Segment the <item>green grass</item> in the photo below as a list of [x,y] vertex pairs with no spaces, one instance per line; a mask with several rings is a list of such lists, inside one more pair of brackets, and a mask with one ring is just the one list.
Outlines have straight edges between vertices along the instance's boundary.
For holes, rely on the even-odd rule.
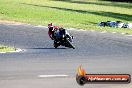
[[112,32],[110,31],[122,32],[130,34],[132,34],[132,30],[128,29],[117,28],[101,27],[97,26],[97,23],[101,21],[113,20],[117,21],[130,22],[131,24],[132,20],[132,4],[130,3],[112,2],[108,1],[90,0],[0,0],[0,19],[3,20],[11,20],[16,21],[33,24],[36,25],[40,24],[42,25],[46,25],[51,22],[57,25],[61,25],[65,27],[69,27],[83,29],[94,30],[107,31]]
[[6,52],[15,51],[15,48],[11,47],[7,47],[7,46],[0,45],[0,52]]

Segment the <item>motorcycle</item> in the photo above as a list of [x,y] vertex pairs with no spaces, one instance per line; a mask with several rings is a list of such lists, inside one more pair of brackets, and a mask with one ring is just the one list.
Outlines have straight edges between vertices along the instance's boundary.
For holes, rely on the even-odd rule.
[[73,36],[69,36],[71,35],[67,32],[67,30],[63,28],[58,28],[60,29],[55,30],[54,35],[55,36],[54,45],[55,48],[59,47],[60,45],[71,48],[75,49],[75,48],[72,43],[73,39]]

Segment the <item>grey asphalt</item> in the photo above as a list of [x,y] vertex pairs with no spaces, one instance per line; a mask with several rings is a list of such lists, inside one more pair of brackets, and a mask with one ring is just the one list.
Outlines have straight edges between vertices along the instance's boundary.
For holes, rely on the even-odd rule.
[[[0,88],[78,88],[82,87],[77,84],[75,78],[78,66],[81,65],[83,66],[87,73],[111,73],[116,74],[121,73],[126,74],[124,73],[131,74],[132,76],[132,37],[130,36],[123,35],[116,33],[117,34],[109,33],[101,33],[97,31],[90,31],[72,30],[68,30],[74,37],[74,44],[76,48],[77,49],[73,49],[62,47],[57,48],[59,49],[54,49],[52,40],[50,40],[47,34],[48,29],[46,27],[40,26],[36,26],[25,24],[18,25],[6,24],[0,24],[0,44],[2,44],[19,48],[23,49],[24,51],[17,53],[12,53],[0,54]],[[89,88],[87,87],[94,88],[132,88],[131,83],[129,84],[89,84],[82,86],[85,88]],[[68,75],[68,77],[40,78],[39,75]]]

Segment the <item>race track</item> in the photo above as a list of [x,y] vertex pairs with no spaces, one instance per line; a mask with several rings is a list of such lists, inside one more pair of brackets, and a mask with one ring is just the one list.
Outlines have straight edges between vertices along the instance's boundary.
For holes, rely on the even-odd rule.
[[[132,74],[132,36],[128,36],[115,33],[107,33],[94,31],[72,30],[68,30],[74,37],[74,44],[76,48],[77,49],[71,49],[63,47],[59,47],[58,49],[54,49],[52,40],[50,40],[47,34],[48,29],[46,27],[42,26],[36,26],[25,24],[18,25],[8,24],[0,24],[0,44],[2,44],[12,46],[23,49],[23,51],[18,53],[10,53],[0,54],[0,88],[82,88],[82,86],[79,86],[76,82],[75,78],[78,66],[81,65],[83,66],[87,73],[117,73],[115,74],[122,73]],[[130,84],[92,84],[84,85],[83,88],[132,88],[131,82]],[[61,76],[57,77],[48,77],[48,74],[49,75],[66,75],[62,77]],[[47,77],[43,77],[43,76],[47,76]]]

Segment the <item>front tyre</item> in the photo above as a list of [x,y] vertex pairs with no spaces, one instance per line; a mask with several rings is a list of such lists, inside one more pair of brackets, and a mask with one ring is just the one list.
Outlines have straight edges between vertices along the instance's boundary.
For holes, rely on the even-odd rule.
[[66,38],[67,44],[68,47],[71,48],[75,49],[75,48],[72,44],[69,39]]

